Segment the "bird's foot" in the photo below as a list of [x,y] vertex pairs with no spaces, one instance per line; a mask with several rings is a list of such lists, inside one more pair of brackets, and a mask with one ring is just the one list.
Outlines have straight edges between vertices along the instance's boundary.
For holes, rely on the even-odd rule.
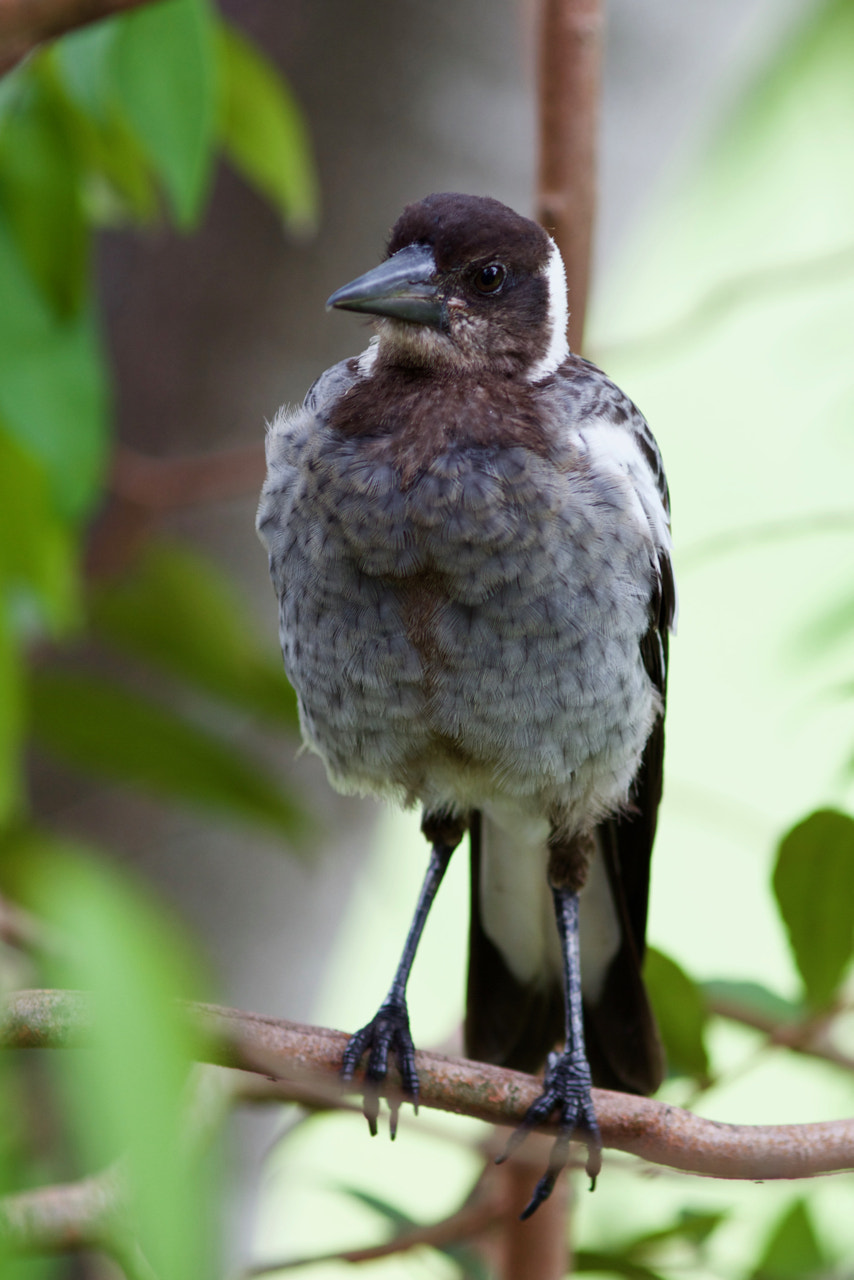
[[551,1152],[546,1172],[539,1180],[529,1203],[521,1215],[522,1220],[529,1218],[551,1193],[558,1175],[567,1163],[570,1139],[577,1137],[587,1146],[586,1172],[590,1178],[592,1191],[601,1168],[602,1141],[592,1102],[590,1068],[583,1053],[551,1053],[548,1058],[542,1093],[529,1108],[522,1122],[510,1137],[504,1152],[496,1162],[501,1163],[517,1149],[532,1130],[548,1122],[554,1113],[558,1112],[558,1133]]
[[[419,1094],[419,1083],[415,1065],[415,1051],[409,1028],[408,1010],[405,1002],[388,1001],[380,1008],[374,1018],[351,1037],[344,1052],[340,1074],[343,1080],[351,1081],[364,1053],[370,1052],[364,1079],[363,1111],[372,1135],[376,1137],[380,1095],[387,1076],[389,1055],[393,1055],[401,1077],[403,1098],[410,1101],[417,1114]],[[400,1103],[399,1099],[390,1099],[389,1104],[390,1115],[389,1128],[391,1139],[395,1139]]]

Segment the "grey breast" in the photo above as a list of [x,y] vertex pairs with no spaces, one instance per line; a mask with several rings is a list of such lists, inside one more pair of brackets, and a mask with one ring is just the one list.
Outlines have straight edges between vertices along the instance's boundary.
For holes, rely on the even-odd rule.
[[605,813],[623,799],[658,707],[639,654],[652,587],[649,538],[620,479],[592,467],[566,431],[554,461],[522,447],[468,447],[459,441],[448,445],[405,481],[387,438],[343,437],[329,428],[324,407],[358,376],[351,362],[329,371],[298,412],[278,417],[268,438],[269,473],[259,512],[258,527],[270,550],[271,568],[280,601],[280,632],[286,670],[299,695],[304,734],[340,787],[430,799],[456,776],[458,788],[555,804],[575,788],[584,803]]

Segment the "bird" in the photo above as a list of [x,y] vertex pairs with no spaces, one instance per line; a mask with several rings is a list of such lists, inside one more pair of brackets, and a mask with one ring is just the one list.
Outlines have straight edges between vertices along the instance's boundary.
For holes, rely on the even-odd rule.
[[[508,1142],[505,1159],[535,1126],[556,1119],[558,1137],[523,1217],[529,1217],[551,1192],[575,1138],[583,1141],[592,1186],[601,1168],[602,1141],[590,1090],[594,1085],[641,1094],[654,1093],[665,1073],[661,1041],[642,977],[652,848],[661,794],[669,632],[675,619],[669,493],[659,450],[641,411],[603,372],[567,347],[568,292],[561,254],[545,228],[490,197],[438,192],[406,206],[392,229],[382,263],[330,295],[326,307],[371,317],[375,331],[365,351],[322,372],[298,409],[281,408],[266,431],[267,474],[256,519],[279,604],[279,632],[286,673],[297,693],[303,741],[321,757],[333,787],[420,808],[429,864],[398,968],[376,1016],[348,1040],[341,1075],[351,1081],[366,1054],[364,1110],[373,1134],[390,1059],[398,1065],[405,1097],[418,1107],[419,1089],[406,995],[407,981],[428,913],[454,849],[469,835],[471,897],[464,1039],[467,1057],[543,1075],[542,1092]],[[390,1100],[392,1138],[400,1104]]]

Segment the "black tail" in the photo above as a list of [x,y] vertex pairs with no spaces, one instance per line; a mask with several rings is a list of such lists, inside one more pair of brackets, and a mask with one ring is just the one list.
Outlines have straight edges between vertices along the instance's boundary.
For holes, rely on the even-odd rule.
[[[481,830],[479,813],[471,819],[471,904],[465,1042],[466,1054],[474,1059],[532,1073],[541,1071],[547,1054],[564,1039],[564,998],[562,984],[557,976],[528,984],[519,981],[511,972],[502,955],[483,928],[480,909]],[[641,911],[629,912],[621,871],[620,836],[616,820],[599,828],[600,842],[622,931],[622,943],[609,967],[597,1003],[585,1005],[585,1034],[588,1057],[595,1086],[648,1095],[658,1088],[664,1073],[664,1059],[655,1021],[642,980],[635,928],[646,915],[646,901],[633,903]]]
[[471,868],[471,895],[466,1017],[464,1029],[465,1053],[473,1059],[531,1073],[541,1071],[547,1054],[563,1036],[564,1022],[562,985],[558,979],[529,984],[522,983],[511,972],[498,949],[483,929],[480,910],[481,842],[481,814],[474,812],[470,824]]

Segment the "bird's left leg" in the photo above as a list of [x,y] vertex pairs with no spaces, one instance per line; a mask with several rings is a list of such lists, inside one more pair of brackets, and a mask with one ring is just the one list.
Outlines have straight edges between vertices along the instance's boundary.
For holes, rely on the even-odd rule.
[[582,837],[567,841],[554,840],[550,849],[549,876],[561,946],[565,989],[565,1046],[562,1053],[554,1052],[549,1055],[541,1094],[529,1108],[520,1126],[511,1136],[501,1160],[506,1159],[521,1143],[531,1130],[545,1123],[557,1112],[558,1132],[547,1167],[521,1217],[527,1219],[550,1195],[558,1175],[567,1162],[570,1139],[577,1136],[586,1144],[588,1153],[586,1168],[592,1187],[601,1168],[601,1137],[591,1097],[592,1080],[584,1040],[579,938],[579,890],[583,885],[593,843]]
[[[347,1045],[342,1060],[341,1077],[350,1081],[364,1053],[370,1051],[365,1077],[364,1112],[372,1135],[376,1135],[380,1092],[387,1075],[389,1054],[393,1054],[400,1072],[404,1097],[409,1099],[417,1113],[419,1085],[415,1064],[415,1051],[409,1028],[406,988],[418,944],[432,904],[450,860],[466,829],[467,820],[444,813],[424,814],[421,829],[432,845],[430,860],[400,960],[387,996],[374,1018],[352,1036]],[[390,1101],[390,1136],[395,1138],[400,1102]]]

